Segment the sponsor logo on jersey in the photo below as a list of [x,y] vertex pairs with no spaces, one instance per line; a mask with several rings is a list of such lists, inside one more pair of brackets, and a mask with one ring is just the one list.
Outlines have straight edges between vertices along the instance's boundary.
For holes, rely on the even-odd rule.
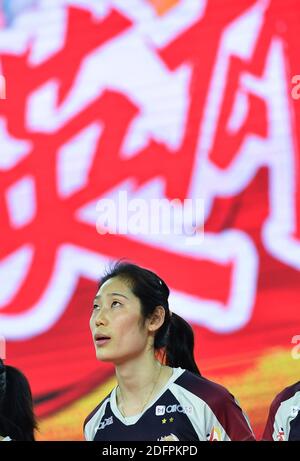
[[156,406],[155,414],[158,416],[161,416],[165,414],[165,413],[170,414],[168,413],[173,413],[177,412],[187,414],[192,414],[193,410],[193,407],[191,406],[185,406],[174,404],[173,405],[163,406]]
[[113,416],[112,416],[108,418],[107,418],[99,424],[98,430],[102,430],[103,429],[107,426],[113,424]]
[[156,410],[155,412],[156,416],[161,416],[165,414],[165,406],[156,406]]
[[210,441],[221,441],[221,432],[220,428],[213,426],[212,430],[211,431],[207,436],[207,440]]

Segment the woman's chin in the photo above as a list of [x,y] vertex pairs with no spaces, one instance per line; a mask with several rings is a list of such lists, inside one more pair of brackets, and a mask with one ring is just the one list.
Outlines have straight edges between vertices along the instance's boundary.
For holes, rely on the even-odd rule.
[[106,354],[101,353],[97,352],[96,355],[97,360],[104,362],[110,362],[112,361],[111,357],[110,357]]
[[114,362],[115,356],[112,354],[107,352],[102,349],[97,349],[96,352],[96,356],[97,360],[104,362]]

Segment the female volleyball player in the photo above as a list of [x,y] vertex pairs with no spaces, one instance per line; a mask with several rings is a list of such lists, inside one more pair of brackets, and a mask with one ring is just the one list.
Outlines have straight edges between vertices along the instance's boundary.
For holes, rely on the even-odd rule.
[[10,440],[21,441],[34,441],[34,432],[37,426],[33,410],[33,404],[31,390],[27,378],[19,370],[14,367],[5,365],[0,358],[0,441],[6,441]]
[[[194,338],[191,326],[181,317],[170,311],[168,302],[169,290],[165,282],[154,273],[138,266],[124,262],[119,262],[102,278],[100,286],[95,298],[90,324],[98,360],[114,363],[117,385],[86,419],[84,426],[85,440],[114,441],[132,440],[136,441],[177,440],[191,441],[202,440],[254,440],[253,433],[245,416],[232,395],[223,387],[202,377],[194,360]],[[159,359],[160,351],[165,351],[165,356]]]

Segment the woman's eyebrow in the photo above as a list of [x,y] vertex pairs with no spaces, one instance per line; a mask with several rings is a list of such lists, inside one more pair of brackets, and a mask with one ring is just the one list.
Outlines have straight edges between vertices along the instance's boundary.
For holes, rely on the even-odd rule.
[[112,292],[112,293],[107,294],[111,296],[113,295],[117,295],[125,298],[128,300],[129,298],[126,296],[122,294],[116,292]]
[[[114,292],[111,293],[108,293],[108,296],[112,296],[115,295],[123,297],[127,299],[128,300],[130,299],[126,296],[120,293]],[[95,302],[96,302],[101,299],[101,295],[100,295],[95,298]]]

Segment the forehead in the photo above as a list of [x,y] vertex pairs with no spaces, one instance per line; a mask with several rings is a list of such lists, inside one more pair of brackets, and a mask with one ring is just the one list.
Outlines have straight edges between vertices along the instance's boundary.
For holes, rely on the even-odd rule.
[[127,297],[127,298],[131,298],[135,297],[130,288],[128,284],[123,280],[118,277],[114,277],[104,282],[106,283],[102,284],[96,295],[96,298],[99,298],[111,295],[113,293],[118,293],[123,295]]

